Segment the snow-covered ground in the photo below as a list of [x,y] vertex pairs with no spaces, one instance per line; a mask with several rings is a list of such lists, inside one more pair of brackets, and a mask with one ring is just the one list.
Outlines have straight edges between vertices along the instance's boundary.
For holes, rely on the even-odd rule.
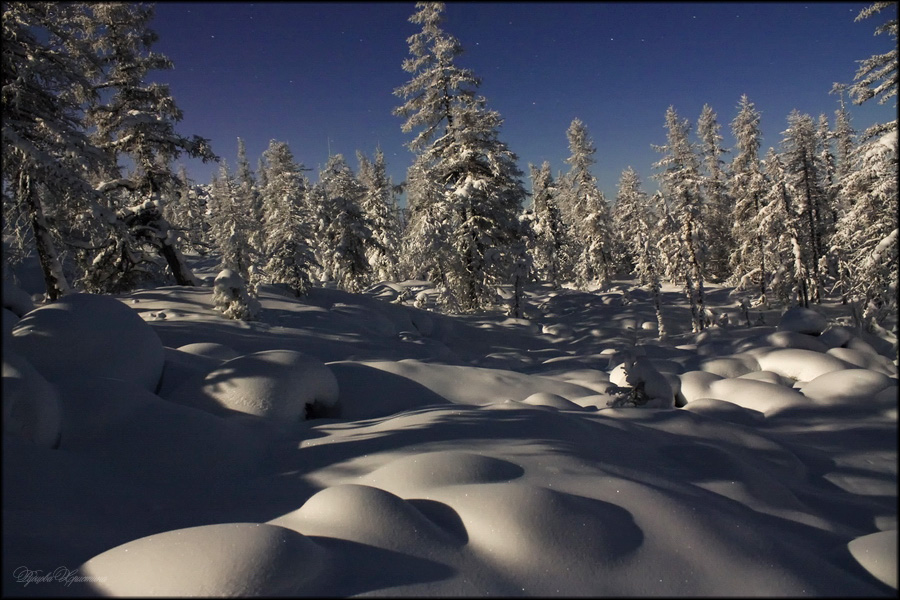
[[228,321],[213,309],[212,288],[163,287],[112,297],[78,296],[28,312],[28,296],[4,286],[3,419],[3,595],[480,595],[745,595],[897,596],[897,343],[839,326],[846,309],[829,303],[811,313],[751,310],[749,328],[728,289],[709,287],[708,301],[729,323],[692,336],[688,310],[676,288],[663,289],[669,339],[658,343],[649,295],[628,282],[606,293],[529,287],[528,320],[495,315],[450,317],[393,301],[408,286],[426,304],[434,298],[421,282],[376,285],[364,295],[319,288],[300,301],[264,285],[260,322]]

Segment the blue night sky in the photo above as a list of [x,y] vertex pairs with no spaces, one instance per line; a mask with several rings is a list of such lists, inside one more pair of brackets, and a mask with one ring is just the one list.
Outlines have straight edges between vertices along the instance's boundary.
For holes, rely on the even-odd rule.
[[[746,93],[762,114],[763,152],[770,146],[778,147],[790,110],[833,118],[839,98],[829,93],[834,82],[852,82],[858,60],[892,49],[889,35],[874,36],[875,27],[886,19],[883,14],[855,23],[854,18],[869,2],[829,3],[465,3],[447,3],[443,29],[458,38],[465,50],[457,62],[483,79],[480,91],[505,120],[500,136],[519,157],[528,190],[527,165],[550,161],[554,174],[567,168],[568,145],[565,132],[573,118],[580,118],[587,126],[597,148],[594,176],[611,202],[622,170],[632,165],[643,178],[645,191],[655,190],[652,164],[662,156],[650,146],[665,143],[664,115],[669,104],[694,124],[705,102],[717,112],[726,149],[733,145],[730,128],[740,96]],[[152,27],[161,37],[152,49],[173,59],[175,70],[156,73],[154,79],[168,84],[184,116],[177,129],[183,134],[210,138],[215,152],[234,167],[238,137],[244,138],[252,168],[272,138],[287,142],[314,182],[330,151],[343,154],[355,171],[357,149],[370,156],[380,144],[395,183],[402,181],[413,156],[404,145],[413,135],[401,132],[402,119],[391,114],[400,101],[391,91],[409,80],[400,63],[409,56],[406,38],[420,29],[407,21],[415,11],[414,3],[165,3],[158,3]],[[895,100],[880,106],[874,100],[849,108],[856,130],[896,118]],[[206,184],[218,167],[191,160],[184,162],[193,181]]]

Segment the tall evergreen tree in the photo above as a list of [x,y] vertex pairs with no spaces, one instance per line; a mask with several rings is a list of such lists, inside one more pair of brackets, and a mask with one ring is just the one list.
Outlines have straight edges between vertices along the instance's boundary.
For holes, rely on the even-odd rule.
[[791,188],[796,191],[796,209],[805,228],[803,242],[808,248],[806,268],[810,278],[810,300],[819,303],[822,298],[822,260],[825,256],[826,241],[826,231],[824,225],[825,195],[821,182],[821,165],[816,151],[818,146],[815,124],[811,116],[793,110],[788,118],[788,129],[783,132],[782,148],[783,152],[782,162],[790,180]]
[[625,249],[627,266],[632,273],[637,263],[636,249],[634,238],[641,235],[644,229],[645,221],[653,222],[653,215],[646,214],[650,207],[647,195],[641,190],[641,181],[638,174],[631,166],[621,172],[617,188],[616,201],[612,212],[616,233]]
[[642,191],[639,174],[629,166],[620,177],[615,208],[616,223],[635,275],[639,278],[640,283],[650,289],[657,318],[659,339],[665,339],[667,335],[662,314],[661,291],[661,262],[659,250],[657,246],[659,217],[657,204],[662,201],[661,195],[655,195],[652,199]]
[[758,230],[766,243],[765,251],[773,257],[773,263],[779,266],[771,284],[772,290],[784,304],[808,307],[811,298],[809,266],[810,262],[808,258],[811,248],[804,241],[800,214],[795,206],[794,198],[798,194],[779,155],[771,147],[767,153],[764,165],[769,187],[758,216]]
[[735,154],[731,166],[730,195],[734,202],[732,236],[735,241],[735,246],[731,256],[732,282],[739,288],[745,288],[754,279],[759,289],[758,304],[767,305],[767,285],[769,274],[776,266],[767,261],[765,239],[759,227],[759,218],[767,188],[759,156],[762,136],[760,130],[760,114],[746,95],[742,95],[739,104],[739,112],[730,125],[736,142]]
[[264,251],[265,243],[265,232],[263,226],[263,215],[262,202],[257,182],[246,154],[246,147],[243,139],[238,137],[237,168],[236,174],[237,192],[240,198],[240,202],[247,212],[248,220],[247,240],[253,251],[254,256],[253,265],[254,271],[259,271],[261,267],[258,263],[257,257],[261,256]]
[[40,263],[49,299],[53,301],[71,289],[60,258],[61,229],[72,225],[79,213],[85,214],[78,204],[95,195],[88,178],[106,158],[91,145],[82,123],[82,106],[96,94],[92,81],[100,68],[84,35],[84,22],[89,18],[85,4],[56,3],[8,2],[3,5],[2,34],[2,169],[4,189],[4,230],[8,229],[21,252],[27,243],[33,243]]
[[178,183],[171,201],[166,203],[163,216],[174,227],[179,229],[181,238],[187,248],[202,255],[206,254],[208,250],[205,240],[205,231],[208,225],[205,215],[206,205],[190,179],[184,166],[180,164],[177,176]]
[[583,122],[576,118],[571,123],[567,133],[571,155],[566,161],[571,167],[565,179],[566,187],[564,194],[565,202],[576,241],[574,256],[574,272],[577,285],[584,288],[596,283],[602,288],[608,285],[613,276],[612,235],[609,228],[611,217],[607,201],[597,186],[596,178],[590,173],[590,168],[596,161],[594,157],[596,149]]
[[[172,69],[172,62],[165,56],[149,51],[158,36],[148,27],[153,15],[152,7],[128,3],[92,3],[91,36],[95,53],[103,66],[103,74],[94,88],[104,94],[95,94],[87,112],[87,123],[94,131],[93,139],[100,149],[110,154],[117,185],[105,185],[104,190],[112,208],[119,211],[135,243],[149,245],[162,255],[178,285],[193,285],[195,280],[187,267],[176,243],[178,236],[163,216],[165,203],[173,196],[179,185],[171,162],[183,154],[208,161],[217,159],[210,149],[208,140],[195,136],[188,138],[175,132],[175,124],[183,117],[166,85],[145,81],[150,71]],[[132,166],[124,178],[118,178],[121,171],[118,160],[126,156]]]
[[666,113],[667,145],[654,147],[665,155],[653,166],[664,170],[655,176],[660,180],[664,193],[671,204],[672,215],[680,229],[679,236],[685,260],[682,264],[682,278],[690,283],[686,287],[692,314],[692,328],[696,333],[706,326],[702,256],[700,246],[700,233],[701,227],[700,214],[702,199],[700,188],[701,181],[699,160],[689,139],[690,125],[688,120],[680,120],[674,108],[670,106]]
[[373,275],[378,279],[392,281],[398,277],[397,259],[400,243],[400,231],[396,215],[395,188],[387,173],[384,153],[378,147],[375,153],[374,161],[370,162],[364,154],[357,152],[359,165],[358,178],[364,190],[361,206],[362,211],[371,229],[373,243],[369,244],[367,255]]
[[314,253],[315,242],[314,225],[314,212],[311,204],[309,183],[303,173],[303,166],[296,161],[287,143],[271,140],[267,149],[263,154],[258,171],[260,183],[260,199],[264,215],[263,226],[265,234],[264,243],[266,262],[264,270],[269,282],[285,284],[298,296],[305,296],[312,284],[311,274],[317,264]]
[[223,160],[218,176],[213,181],[210,187],[209,210],[210,233],[221,256],[220,269],[229,269],[242,278],[250,294],[255,296],[256,282],[253,276],[253,268],[255,260],[254,252],[249,241],[249,232],[252,225],[251,218],[238,182],[235,176]]
[[408,38],[411,56],[402,66],[413,78],[394,92],[406,101],[394,113],[407,118],[402,128],[405,132],[421,129],[408,146],[417,155],[409,172],[407,190],[410,212],[406,249],[432,280],[441,287],[448,307],[466,311],[478,309],[495,302],[497,284],[511,282],[515,271],[515,251],[519,233],[517,215],[525,194],[515,156],[498,138],[502,120],[497,112],[486,109],[486,100],[474,94],[479,82],[470,71],[457,67],[454,62],[462,50],[458,41],[440,28],[444,3],[419,2],[410,22],[422,25],[422,31]]
[[[852,156],[853,167],[848,169],[841,182],[840,194],[846,211],[837,224],[832,248],[839,256],[841,277],[847,295],[851,296],[855,305],[861,303],[865,306],[857,314],[861,325],[871,330],[889,314],[896,315],[898,287],[898,231],[897,222],[898,200],[898,166],[897,119],[889,122],[872,126],[864,133]],[[888,14],[888,20],[876,28],[876,35],[887,32],[893,39],[893,50],[863,60],[848,91],[855,104],[861,104],[876,97],[881,105],[897,95],[898,69],[897,37],[898,33],[897,2],[875,2],[862,10],[854,20],[860,21],[883,11]]]
[[659,339],[665,339],[667,335],[662,314],[661,291],[661,262],[659,250],[656,244],[658,240],[658,203],[662,201],[660,196],[656,195],[652,199],[643,192],[639,175],[633,168],[629,167],[622,172],[618,186],[614,215],[617,228],[634,274],[639,278],[640,283],[650,289],[657,318]]
[[532,182],[533,216],[531,226],[533,234],[533,245],[532,254],[533,264],[537,274],[556,289],[562,282],[565,267],[567,263],[568,246],[566,242],[566,226],[562,219],[556,198],[557,192],[553,179],[549,162],[545,162],[538,168],[529,164]]
[[841,271],[845,274],[847,295],[859,308],[860,325],[872,330],[875,323],[881,325],[890,314],[896,318],[898,286],[898,194],[898,154],[897,131],[894,130],[860,147],[856,162],[858,167],[845,178],[842,193],[854,198],[854,202],[838,222],[833,242],[833,250],[839,258]]
[[705,225],[706,239],[704,245],[707,249],[706,263],[710,274],[720,281],[724,281],[730,274],[729,257],[733,250],[732,231],[732,200],[729,195],[726,175],[722,158],[726,151],[722,147],[723,138],[720,133],[721,128],[717,121],[717,115],[709,105],[704,105],[697,123],[697,128],[704,168],[702,182],[702,187],[704,194],[704,210],[700,213]]
[[373,237],[369,221],[363,212],[361,204],[366,192],[340,153],[331,157],[319,176],[319,181],[316,187],[316,198],[324,207],[325,219],[319,246],[318,261],[322,268],[322,280],[335,281],[340,288],[353,292],[361,291],[370,283],[371,269],[367,256],[371,250],[384,251]]
[[855,140],[856,132],[851,125],[851,118],[844,102],[844,86],[837,85],[836,89],[840,94],[839,107],[835,112],[835,127],[833,133],[836,148],[835,161],[836,159],[835,175],[838,186],[840,187],[841,182],[850,172],[852,165],[852,155],[856,144]]

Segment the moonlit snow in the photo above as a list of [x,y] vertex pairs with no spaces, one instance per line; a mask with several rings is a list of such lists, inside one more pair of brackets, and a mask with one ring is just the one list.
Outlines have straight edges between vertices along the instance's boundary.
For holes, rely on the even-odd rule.
[[420,308],[433,306],[435,293],[421,282],[382,283],[359,295],[317,287],[300,300],[274,286],[261,287],[259,321],[231,321],[216,310],[210,276],[202,287],[159,287],[113,297],[77,295],[34,309],[27,293],[4,285],[3,420],[3,591],[5,595],[254,596],[646,595],[897,596],[897,345],[892,334],[864,335],[852,327],[839,303],[788,311],[751,309],[765,324],[747,328],[730,290],[710,285],[708,302],[731,323],[692,335],[685,297],[673,287],[662,288],[668,340],[658,342],[650,295],[624,280],[618,288],[590,293],[529,286],[526,319],[492,315],[447,316]]

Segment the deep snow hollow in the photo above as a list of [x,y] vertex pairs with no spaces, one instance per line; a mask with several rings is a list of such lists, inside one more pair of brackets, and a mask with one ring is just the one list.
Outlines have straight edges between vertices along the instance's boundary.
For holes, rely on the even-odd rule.
[[[840,325],[845,307],[827,303],[813,313],[752,310],[749,328],[728,289],[710,286],[707,299],[729,323],[690,335],[688,310],[676,288],[664,288],[669,339],[658,343],[649,295],[625,280],[614,290],[593,293],[528,287],[528,320],[495,315],[447,316],[394,301],[405,286],[429,293],[422,282],[384,283],[358,295],[317,287],[302,301],[264,285],[260,322],[229,321],[212,309],[212,288],[160,287],[111,298],[81,295],[29,312],[28,296],[4,285],[3,595],[306,595],[313,596],[584,595],[897,596],[897,340],[866,336]],[[611,407],[640,382],[646,405]],[[620,364],[637,357],[628,374]]]

